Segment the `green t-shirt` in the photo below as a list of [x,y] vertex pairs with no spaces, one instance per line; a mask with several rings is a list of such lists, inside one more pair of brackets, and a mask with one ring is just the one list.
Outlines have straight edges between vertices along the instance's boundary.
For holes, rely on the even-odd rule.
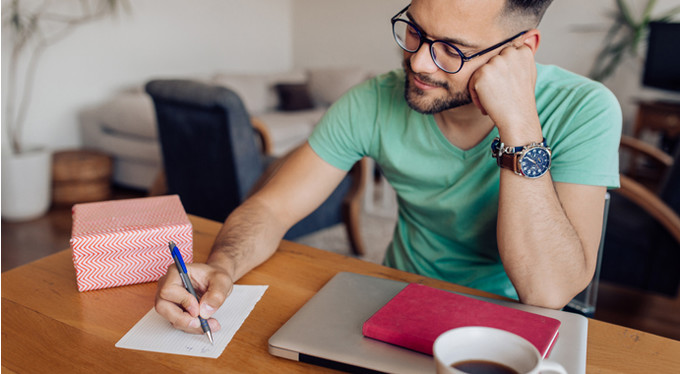
[[[490,144],[498,134],[496,127],[477,146],[465,151],[453,146],[440,131],[432,115],[421,114],[409,108],[404,98],[404,71],[394,71],[375,78],[352,89],[331,107],[309,139],[309,144],[320,157],[337,168],[347,170],[363,156],[374,158],[398,196],[398,219],[392,240],[384,260],[385,265],[506,296],[517,298],[516,292],[505,272],[498,252],[496,232],[500,172],[495,160],[491,157]],[[620,107],[615,97],[603,85],[554,66],[537,65],[536,102],[544,136],[553,153],[551,174],[554,181],[618,188],[618,149],[622,123]]]

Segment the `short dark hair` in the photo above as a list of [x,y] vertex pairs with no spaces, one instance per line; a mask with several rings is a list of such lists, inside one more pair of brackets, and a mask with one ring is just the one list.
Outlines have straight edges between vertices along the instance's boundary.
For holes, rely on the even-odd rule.
[[552,3],[552,0],[506,0],[506,4],[502,14],[507,15],[519,15],[525,18],[526,21],[532,23],[534,27],[539,24],[548,6]]

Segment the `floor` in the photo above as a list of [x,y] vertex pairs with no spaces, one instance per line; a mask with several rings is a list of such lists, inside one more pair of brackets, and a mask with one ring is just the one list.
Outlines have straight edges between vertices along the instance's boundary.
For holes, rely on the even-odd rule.
[[[595,318],[604,321],[637,329],[678,340],[680,340],[680,297],[670,298],[624,288],[611,284],[601,284]],[[71,233],[71,214],[70,207],[54,207],[44,216],[28,222],[16,223],[1,221],[1,267],[3,272],[57,252],[69,247],[69,241]],[[384,212],[366,213],[362,216],[363,237],[369,251],[364,260],[380,263],[382,254],[389,241],[394,221],[393,211]],[[346,238],[342,227],[334,227],[300,239],[302,243],[345,254],[350,255]],[[116,189],[113,198],[132,198],[145,196],[140,192],[122,189]]]

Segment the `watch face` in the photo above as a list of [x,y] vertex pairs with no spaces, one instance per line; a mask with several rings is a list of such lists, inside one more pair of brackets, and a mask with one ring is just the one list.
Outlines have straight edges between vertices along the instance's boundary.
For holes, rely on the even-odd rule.
[[546,149],[541,147],[537,147],[528,150],[519,160],[521,171],[524,176],[531,178],[537,178],[545,174],[549,170],[551,162],[551,157],[549,151]]

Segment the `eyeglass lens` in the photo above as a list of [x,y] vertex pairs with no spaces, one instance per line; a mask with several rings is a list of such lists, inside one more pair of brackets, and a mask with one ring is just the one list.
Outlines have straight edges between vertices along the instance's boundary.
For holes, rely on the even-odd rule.
[[461,67],[463,62],[459,52],[451,46],[443,42],[439,41],[432,42],[422,38],[420,32],[409,23],[402,20],[396,20],[393,25],[393,31],[395,39],[401,48],[412,53],[417,51],[423,41],[429,44],[431,54],[436,65],[445,71],[450,72],[457,72]]

